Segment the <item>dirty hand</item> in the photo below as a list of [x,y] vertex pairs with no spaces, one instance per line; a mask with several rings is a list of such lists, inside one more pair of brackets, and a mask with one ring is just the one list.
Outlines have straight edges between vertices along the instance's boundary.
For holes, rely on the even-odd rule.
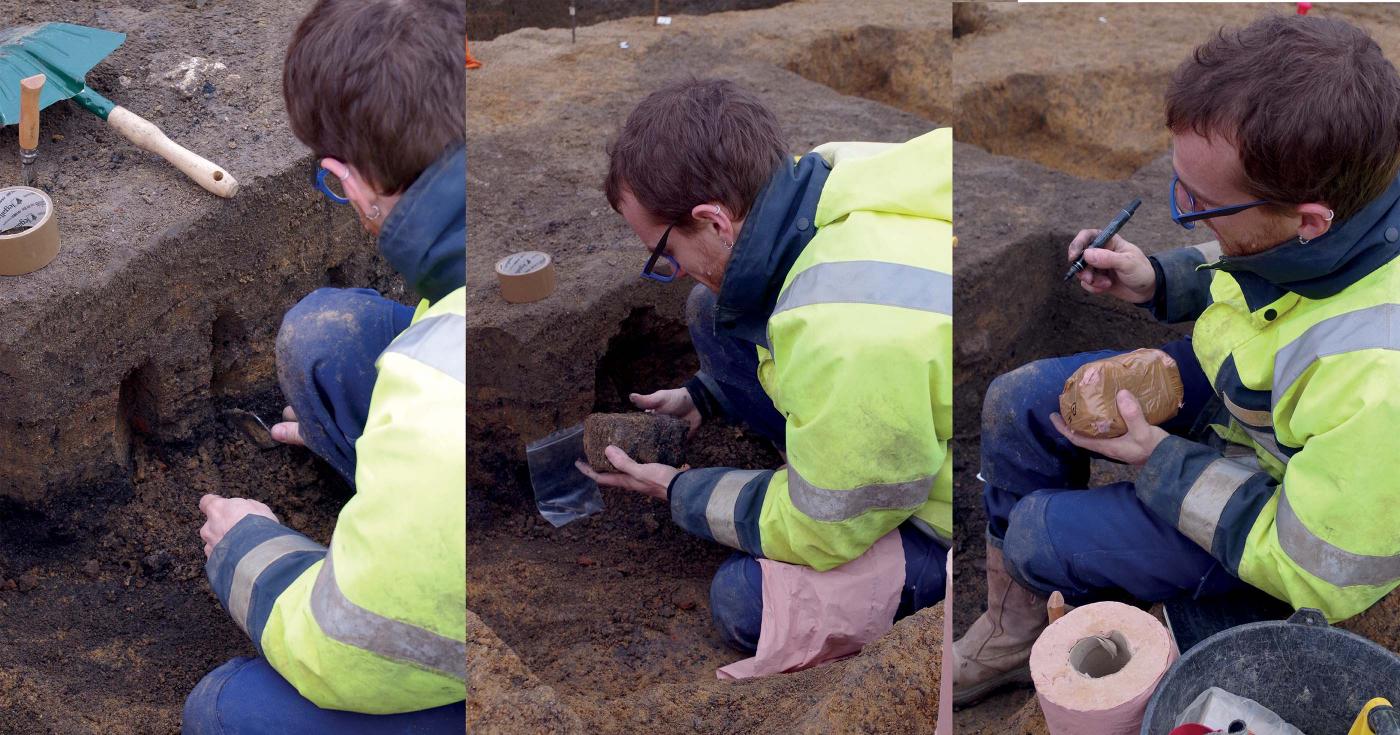
[[641,464],[634,461],[620,448],[610,445],[604,451],[609,462],[621,472],[614,473],[599,473],[583,461],[575,461],[576,468],[583,474],[603,486],[616,487],[629,490],[662,500],[666,499],[667,490],[674,477],[682,470],[661,463]]
[[690,425],[690,434],[694,434],[701,424],[702,418],[691,398],[689,391],[685,387],[658,391],[645,395],[633,393],[628,397],[635,406],[648,412],[671,416],[686,420]]
[[306,446],[299,432],[299,424],[295,413],[291,406],[285,406],[282,414],[284,421],[274,424],[269,430],[273,440],[285,444],[299,446]]
[[268,506],[258,501],[241,498],[226,498],[212,494],[206,494],[199,500],[199,509],[206,517],[206,521],[200,530],[200,536],[204,543],[204,552],[207,558],[227,532],[246,516],[251,515],[263,516],[279,523],[281,522]]
[[1098,229],[1081,230],[1068,247],[1068,259],[1071,264],[1083,253],[1087,267],[1076,276],[1082,288],[1092,294],[1107,294],[1134,304],[1140,304],[1151,300],[1155,294],[1156,284],[1155,272],[1147,256],[1135,245],[1117,235],[1113,236],[1105,247],[1084,251],[1099,233]]
[[1052,425],[1072,443],[1079,447],[1134,466],[1143,466],[1163,439],[1169,435],[1166,431],[1147,422],[1138,399],[1129,390],[1120,390],[1116,396],[1118,409],[1127,426],[1127,432],[1122,436],[1111,438],[1095,438],[1077,434],[1070,429],[1058,413],[1052,413],[1051,418]]

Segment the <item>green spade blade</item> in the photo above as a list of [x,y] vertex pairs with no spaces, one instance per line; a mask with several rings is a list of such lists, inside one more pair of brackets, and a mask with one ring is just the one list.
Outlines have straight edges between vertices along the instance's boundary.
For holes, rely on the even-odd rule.
[[125,41],[125,34],[72,24],[55,22],[0,30],[0,126],[18,124],[20,111],[19,80],[38,74],[48,77],[40,97],[40,109],[59,101],[82,95],[79,102],[92,111],[105,118],[107,110],[92,109],[94,100],[107,101],[86,88],[85,75]]

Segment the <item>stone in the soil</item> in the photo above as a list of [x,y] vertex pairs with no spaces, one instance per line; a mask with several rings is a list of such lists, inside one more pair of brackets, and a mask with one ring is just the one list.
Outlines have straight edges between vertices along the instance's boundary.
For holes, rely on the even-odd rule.
[[467,731],[481,734],[534,732],[545,733],[581,733],[586,730],[576,715],[569,710],[552,688],[541,683],[506,644],[477,616],[468,609],[467,613]]
[[675,466],[680,465],[689,428],[686,421],[669,416],[637,412],[639,413],[593,414],[585,420],[584,447],[589,464],[596,470],[602,472],[617,472],[616,468],[607,459],[603,451],[610,445],[617,446],[635,461],[642,464],[659,463]]

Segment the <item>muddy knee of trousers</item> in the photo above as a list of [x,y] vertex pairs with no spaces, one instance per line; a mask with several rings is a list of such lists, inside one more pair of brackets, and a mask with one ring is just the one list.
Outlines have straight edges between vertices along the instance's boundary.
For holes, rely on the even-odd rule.
[[1005,537],[1002,542],[1003,557],[1007,573],[1017,584],[1042,596],[1046,596],[1057,590],[1068,593],[1067,560],[1062,559],[1055,550],[1047,520],[1048,506],[1053,497],[1052,493],[1038,491],[1025,496],[1011,512]]
[[710,592],[710,605],[713,624],[726,644],[741,651],[750,652],[756,651],[762,620],[762,577],[761,568],[757,560],[747,555],[736,553],[720,565],[712,581]]

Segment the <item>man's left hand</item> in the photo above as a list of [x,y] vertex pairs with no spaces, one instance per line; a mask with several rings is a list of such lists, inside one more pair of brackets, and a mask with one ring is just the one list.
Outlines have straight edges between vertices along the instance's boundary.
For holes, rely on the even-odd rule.
[[1168,432],[1159,427],[1147,423],[1138,400],[1129,390],[1120,390],[1116,396],[1118,408],[1127,426],[1127,432],[1122,436],[1111,438],[1094,438],[1074,433],[1058,413],[1051,414],[1051,421],[1054,427],[1072,443],[1079,447],[1134,466],[1141,466],[1146,463],[1160,442],[1168,436]]
[[242,498],[226,498],[212,494],[206,494],[199,500],[199,509],[206,517],[206,521],[200,530],[200,536],[204,543],[204,551],[206,558],[211,554],[213,549],[236,524],[248,515],[256,515],[268,518],[275,522],[281,522],[268,506],[258,501]]
[[610,445],[605,450],[605,455],[610,463],[620,471],[616,473],[598,473],[584,462],[576,461],[576,467],[583,474],[603,486],[616,487],[629,490],[662,500],[666,499],[667,490],[672,480],[682,470],[661,463],[640,464],[634,461],[620,448]]

